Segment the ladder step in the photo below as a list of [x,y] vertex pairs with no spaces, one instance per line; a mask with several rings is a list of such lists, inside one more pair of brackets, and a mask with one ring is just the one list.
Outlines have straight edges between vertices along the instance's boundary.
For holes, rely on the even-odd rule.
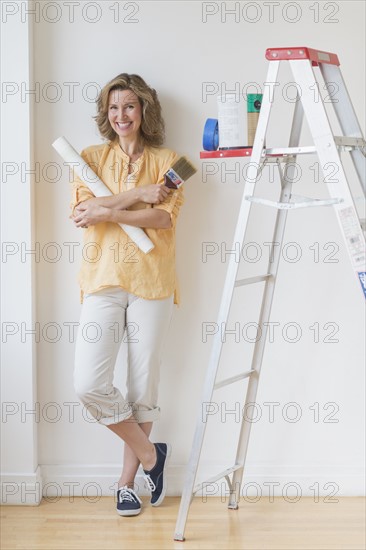
[[286,210],[302,208],[320,206],[329,206],[342,203],[343,199],[342,198],[326,199],[314,199],[304,198],[304,200],[300,202],[288,202],[284,203],[261,198],[252,196],[247,196],[244,198],[250,202],[272,207],[279,209]]
[[362,138],[358,137],[344,136],[334,136],[334,140],[337,146],[342,146],[355,148],[364,147],[366,146],[366,141]]
[[302,147],[288,147],[272,148],[268,148],[264,150],[264,156],[273,157],[290,156],[302,154],[313,154],[318,152],[315,146],[304,146]]
[[[313,154],[318,152],[315,146],[303,146],[301,147],[284,147],[268,148],[264,149],[263,154],[266,157],[273,157],[292,156],[306,154]],[[334,136],[334,140],[336,145],[342,147],[361,148],[366,146],[366,141],[362,138],[358,137],[344,136]]]
[[271,274],[266,274],[264,275],[256,276],[248,278],[236,280],[234,286],[237,287],[252,284],[259,282],[265,281],[266,280],[272,276]]
[[203,482],[196,485],[193,490],[193,494],[201,490],[206,486],[211,484],[229,475],[242,467],[243,466],[239,464],[225,470],[214,476]]
[[215,390],[233,383],[246,378],[250,376],[255,370],[253,369],[240,374],[223,380],[219,382],[214,385],[214,390]]

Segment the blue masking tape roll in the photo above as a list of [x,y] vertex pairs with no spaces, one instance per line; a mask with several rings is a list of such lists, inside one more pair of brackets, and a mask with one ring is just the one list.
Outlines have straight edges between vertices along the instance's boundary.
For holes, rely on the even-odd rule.
[[203,146],[204,150],[209,151],[213,151],[218,150],[219,142],[218,119],[207,119],[204,127],[203,138]]

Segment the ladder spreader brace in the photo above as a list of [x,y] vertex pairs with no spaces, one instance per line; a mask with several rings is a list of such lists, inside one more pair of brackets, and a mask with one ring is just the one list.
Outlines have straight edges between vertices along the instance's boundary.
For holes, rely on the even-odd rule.
[[[366,297],[365,240],[357,212],[340,156],[340,150],[349,151],[364,194],[366,189],[365,176],[366,170],[365,141],[347,90],[341,74],[337,55],[305,47],[267,49],[266,58],[270,61],[267,76],[267,84],[276,82],[281,60],[289,62],[295,81],[301,88],[301,93],[297,95],[288,148],[265,148],[264,144],[275,91],[274,86],[268,86],[261,107],[253,148],[249,150],[202,152],[200,158],[216,158],[251,155],[233,243],[244,243],[251,205],[256,204],[274,207],[277,211],[269,263],[266,274],[237,280],[238,264],[233,256],[230,257],[218,315],[218,326],[227,322],[234,291],[236,287],[263,282],[264,287],[258,325],[262,327],[262,337],[256,341],[250,369],[245,372],[218,382],[216,378],[223,344],[218,331],[214,336],[201,402],[211,402],[213,391],[224,386],[249,378],[245,404],[254,403],[256,398],[277,274],[288,209],[318,206],[333,206],[353,270]],[[237,510],[252,422],[253,408],[247,407],[248,413],[242,420],[234,465],[198,485],[195,482],[206,426],[199,409],[197,423],[180,504],[174,539],[182,542],[192,496],[209,484],[223,478],[227,481],[230,492],[228,507]],[[294,164],[298,155],[316,153],[323,168],[328,161],[339,166],[338,181],[326,181],[330,198],[320,199],[299,198],[291,194],[294,175]],[[315,101],[311,90],[317,82],[313,66],[318,66],[326,85],[333,84],[337,90],[337,100],[332,102],[343,136],[334,136],[328,119],[323,100],[319,93],[319,101]],[[255,186],[265,162],[277,162],[281,184],[280,200],[276,202],[254,196]],[[314,142],[313,146],[299,147],[300,135],[304,113]],[[286,175],[284,179],[280,163],[285,163]]]

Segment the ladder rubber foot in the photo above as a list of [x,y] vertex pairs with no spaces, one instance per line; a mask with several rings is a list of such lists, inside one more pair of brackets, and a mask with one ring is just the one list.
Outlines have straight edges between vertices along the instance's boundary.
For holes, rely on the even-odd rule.
[[183,536],[179,535],[175,535],[174,537],[174,541],[184,542],[185,540],[185,538]]
[[228,509],[235,510],[239,509],[239,508],[238,504],[233,504],[235,505],[228,505]]

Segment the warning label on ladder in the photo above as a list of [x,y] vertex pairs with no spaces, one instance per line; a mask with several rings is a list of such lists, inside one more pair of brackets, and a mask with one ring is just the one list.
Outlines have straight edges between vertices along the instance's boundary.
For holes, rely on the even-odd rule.
[[366,272],[358,272],[359,279],[364,293],[366,298]]
[[360,229],[356,212],[355,212],[353,207],[348,207],[339,210],[339,218],[343,228],[348,247],[354,266],[359,267],[365,263],[365,253],[363,245],[363,238]]

